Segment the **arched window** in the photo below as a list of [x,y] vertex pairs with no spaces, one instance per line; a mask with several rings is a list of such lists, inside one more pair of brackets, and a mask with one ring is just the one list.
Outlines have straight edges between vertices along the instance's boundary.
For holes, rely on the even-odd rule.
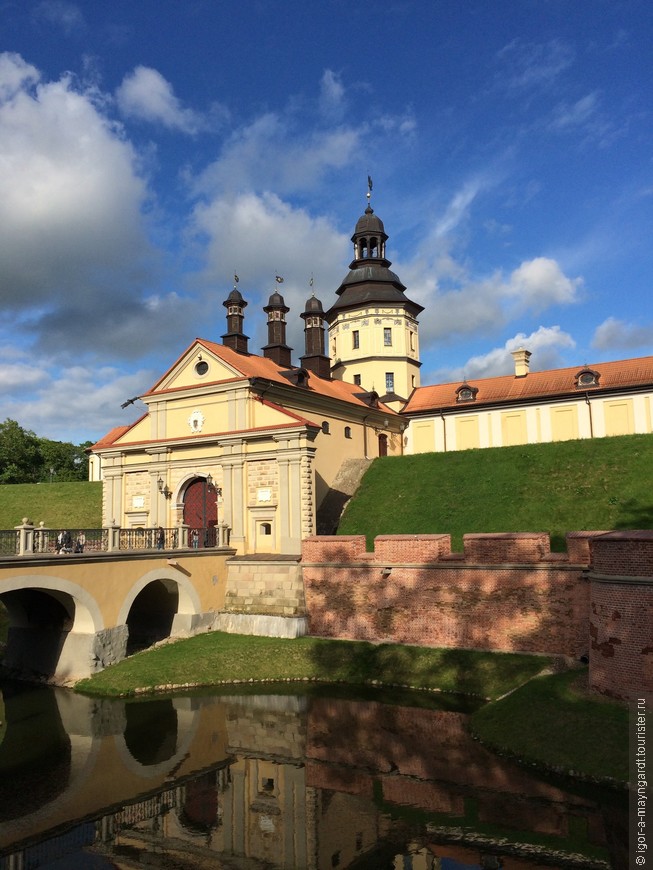
[[344,430],[344,434],[346,439],[351,439],[352,435],[351,427],[347,426],[346,426]]
[[325,434],[330,434],[330,426],[328,421],[323,421],[321,427],[322,433]]

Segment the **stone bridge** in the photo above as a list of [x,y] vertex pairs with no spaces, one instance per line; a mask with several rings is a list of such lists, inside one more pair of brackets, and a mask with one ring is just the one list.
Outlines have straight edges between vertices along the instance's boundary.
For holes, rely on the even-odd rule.
[[4,558],[0,564],[0,600],[9,613],[9,628],[4,666],[22,675],[43,676],[59,684],[73,682],[125,657],[129,653],[167,637],[183,637],[213,627],[216,615],[224,606],[227,569],[226,564],[233,551],[190,550],[173,552],[127,552],[66,555],[35,554],[29,557]]

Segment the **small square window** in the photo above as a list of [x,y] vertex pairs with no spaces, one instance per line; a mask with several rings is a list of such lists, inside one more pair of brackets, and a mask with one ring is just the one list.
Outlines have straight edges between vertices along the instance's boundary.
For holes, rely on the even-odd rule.
[[360,386],[361,384],[361,375],[359,374],[355,374],[353,378],[353,381],[355,385]]

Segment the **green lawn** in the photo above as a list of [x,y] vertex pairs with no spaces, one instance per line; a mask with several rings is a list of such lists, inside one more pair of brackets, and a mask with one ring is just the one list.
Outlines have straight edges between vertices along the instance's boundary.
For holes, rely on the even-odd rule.
[[43,520],[47,528],[101,528],[102,483],[96,482],[63,482],[61,483],[17,484],[0,486],[0,529],[11,529],[20,524],[25,516],[37,524]]
[[614,779],[626,783],[629,777],[628,756],[628,709],[625,705],[587,694],[587,671],[582,671],[537,677],[503,699],[487,704],[472,715],[472,731],[485,743],[491,747],[514,755],[531,764],[557,768],[560,772],[582,774],[589,777]]
[[376,534],[451,533],[453,550],[462,551],[462,534],[474,532],[548,531],[554,550],[564,550],[567,531],[652,528],[653,524],[653,499],[650,486],[650,469],[653,462],[653,435],[637,435],[588,440],[377,459],[369,468],[355,497],[348,505],[339,527],[338,534],[365,534],[371,550]]
[[177,685],[214,685],[226,681],[246,681],[317,680],[362,685],[372,683],[405,686],[495,698],[538,673],[549,664],[548,658],[539,656],[438,649],[313,638],[284,639],[237,635],[211,632],[137,654],[75,685],[77,690],[89,694],[112,695],[131,695],[138,690],[151,691],[161,686]]

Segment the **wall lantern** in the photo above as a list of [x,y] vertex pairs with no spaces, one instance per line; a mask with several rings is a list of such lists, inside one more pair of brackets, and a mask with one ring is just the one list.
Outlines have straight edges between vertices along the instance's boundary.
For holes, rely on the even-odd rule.
[[159,477],[157,483],[159,492],[163,494],[166,499],[171,498],[172,492],[164,483],[163,478]]

